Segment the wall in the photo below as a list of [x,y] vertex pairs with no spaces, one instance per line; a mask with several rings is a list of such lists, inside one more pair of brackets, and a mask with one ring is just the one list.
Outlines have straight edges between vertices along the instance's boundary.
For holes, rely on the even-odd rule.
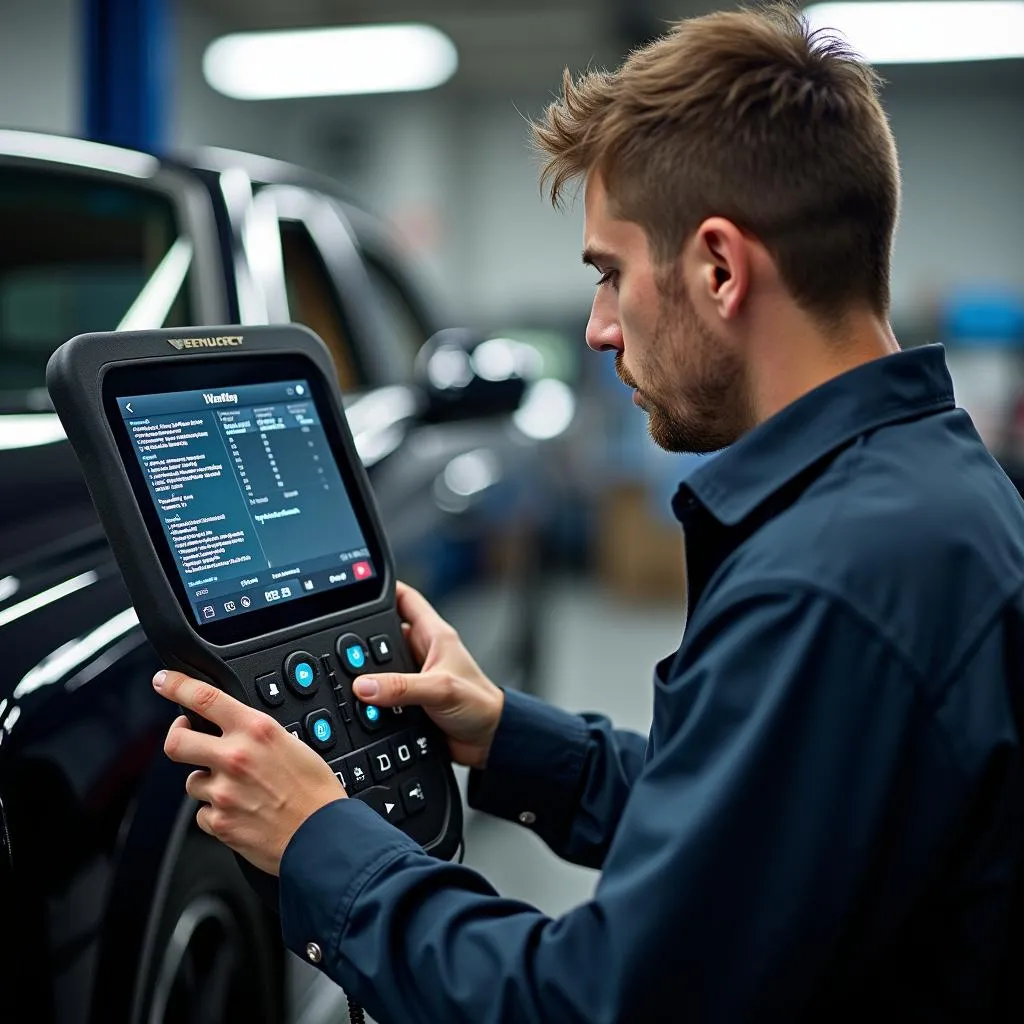
[[78,91],[81,63],[76,19],[79,6],[76,0],[0,0],[0,127],[43,130],[67,134],[78,130],[80,119]]
[[899,148],[904,182],[903,204],[894,257],[893,295],[895,311],[907,315],[927,306],[950,287],[959,285],[1010,286],[1024,299],[1024,116],[1024,62],[997,63],[984,67],[947,69],[943,75],[935,69],[894,69],[884,96]]

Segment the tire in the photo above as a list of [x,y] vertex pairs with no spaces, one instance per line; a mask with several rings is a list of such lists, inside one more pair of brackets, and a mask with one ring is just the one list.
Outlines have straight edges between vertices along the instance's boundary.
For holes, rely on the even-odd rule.
[[230,851],[198,831],[186,837],[171,877],[147,962],[151,965],[145,985],[140,1024],[281,1024],[284,1018],[283,963],[284,952],[279,936],[277,919],[267,910],[243,876]]

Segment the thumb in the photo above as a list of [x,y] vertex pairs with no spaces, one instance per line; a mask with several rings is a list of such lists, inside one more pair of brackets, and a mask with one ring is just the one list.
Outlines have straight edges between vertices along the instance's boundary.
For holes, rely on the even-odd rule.
[[354,681],[353,690],[357,698],[364,702],[386,707],[413,705],[438,709],[447,707],[454,703],[452,680],[450,674],[439,672],[423,673],[375,673],[371,676],[362,676]]

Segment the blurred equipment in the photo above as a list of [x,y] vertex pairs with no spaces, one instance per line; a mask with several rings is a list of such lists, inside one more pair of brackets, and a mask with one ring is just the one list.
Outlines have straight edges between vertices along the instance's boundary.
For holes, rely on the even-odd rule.
[[634,602],[683,602],[686,588],[683,536],[680,525],[653,514],[649,486],[640,481],[616,483],[609,487],[600,499],[596,560],[599,580],[617,596]]
[[969,413],[982,439],[1020,489],[1024,483],[1024,301],[1007,290],[962,289],[948,297],[944,307],[942,335],[957,403]]

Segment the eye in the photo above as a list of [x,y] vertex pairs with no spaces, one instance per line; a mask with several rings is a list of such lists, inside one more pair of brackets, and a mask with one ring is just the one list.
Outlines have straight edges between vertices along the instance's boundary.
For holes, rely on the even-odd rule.
[[610,283],[615,287],[618,279],[618,271],[609,269],[603,272],[597,283],[597,287]]

